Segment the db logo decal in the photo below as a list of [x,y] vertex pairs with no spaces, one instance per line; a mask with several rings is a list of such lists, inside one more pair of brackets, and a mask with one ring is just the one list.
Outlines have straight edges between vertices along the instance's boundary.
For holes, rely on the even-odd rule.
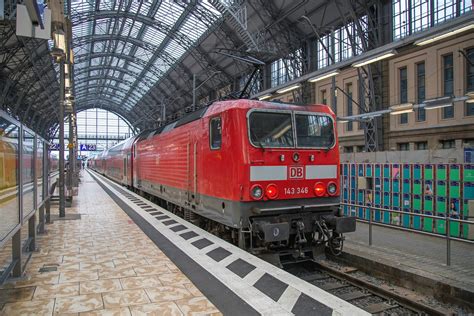
[[290,167],[289,170],[289,178],[292,179],[303,179],[304,175],[304,171],[303,167]]

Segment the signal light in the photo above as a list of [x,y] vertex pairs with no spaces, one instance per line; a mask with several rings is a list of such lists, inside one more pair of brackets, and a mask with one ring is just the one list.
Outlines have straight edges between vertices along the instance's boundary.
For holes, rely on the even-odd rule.
[[256,200],[258,200],[262,198],[263,196],[263,190],[261,186],[259,185],[253,185],[250,191],[251,193],[251,197]]
[[328,185],[327,189],[328,193],[328,194],[332,196],[336,194],[337,190],[337,186],[334,182],[330,182]]
[[275,199],[278,195],[278,189],[276,185],[274,184],[269,184],[266,188],[266,194],[267,198],[271,199]]
[[314,192],[316,196],[321,197],[326,193],[326,189],[324,184],[320,182],[319,182],[315,184],[314,188]]

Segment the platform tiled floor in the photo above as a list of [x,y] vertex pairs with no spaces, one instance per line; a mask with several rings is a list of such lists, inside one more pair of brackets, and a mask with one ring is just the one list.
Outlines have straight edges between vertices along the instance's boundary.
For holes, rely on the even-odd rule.
[[[2,315],[50,315],[54,314],[87,315],[221,315],[217,309],[108,196],[91,177],[88,173],[83,172],[79,195],[75,200],[73,207],[65,209],[68,214],[75,213],[81,214],[81,220],[56,221],[47,227],[47,234],[38,238],[38,252],[34,253],[23,279],[8,282],[0,288],[0,309]],[[40,272],[40,268],[47,268],[45,272]]]

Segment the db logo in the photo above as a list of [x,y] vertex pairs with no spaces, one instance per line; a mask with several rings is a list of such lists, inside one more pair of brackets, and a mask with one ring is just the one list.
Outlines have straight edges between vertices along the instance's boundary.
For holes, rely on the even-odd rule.
[[292,179],[303,179],[304,174],[304,170],[303,167],[290,167],[289,170],[289,178]]

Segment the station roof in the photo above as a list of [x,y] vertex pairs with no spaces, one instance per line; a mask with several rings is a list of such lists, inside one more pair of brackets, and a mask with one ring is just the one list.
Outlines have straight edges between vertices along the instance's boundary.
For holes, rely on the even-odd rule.
[[[198,98],[225,87],[236,88],[240,77],[249,75],[255,67],[228,56],[252,56],[267,63],[284,56],[301,47],[305,40],[314,37],[313,29],[300,18],[307,15],[314,23],[319,32],[329,32],[334,25],[342,24],[341,15],[348,16],[349,7],[342,5],[342,12],[338,12],[333,1],[289,0],[264,1],[220,0],[184,1],[162,0],[71,0],[72,42],[75,60],[73,83],[77,111],[98,107],[118,114],[140,130],[150,127],[160,117],[161,105],[165,105],[167,114],[175,113],[192,104],[193,73],[199,86]],[[10,34],[10,43],[0,49],[1,75],[12,83],[8,87],[2,79],[0,85],[2,95],[11,95],[11,102],[2,102],[2,107],[11,110],[12,114],[40,133],[51,134],[58,122],[56,114],[59,87],[57,69],[49,55],[47,41],[22,38],[14,35],[14,16],[10,21],[2,22],[0,27],[5,27],[0,40],[5,41],[5,34]]]

